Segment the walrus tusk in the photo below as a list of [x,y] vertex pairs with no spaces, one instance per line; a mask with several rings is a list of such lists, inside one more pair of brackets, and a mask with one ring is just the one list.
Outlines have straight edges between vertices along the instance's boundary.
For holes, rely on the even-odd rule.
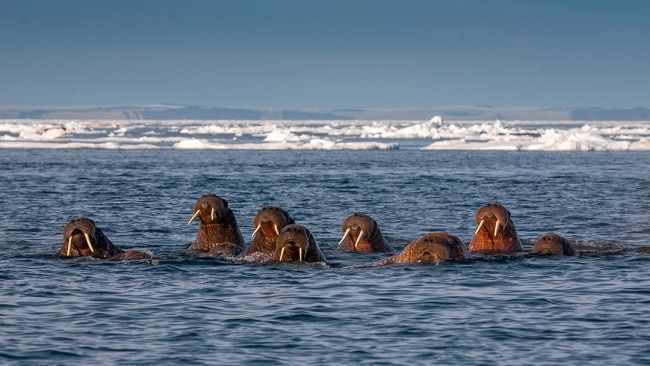
[[261,229],[261,224],[257,224],[259,225],[257,226],[252,234],[252,237],[255,237],[256,233]]
[[67,251],[66,256],[70,256],[72,240],[72,235],[69,237]]
[[94,253],[94,249],[92,245],[88,234],[86,233],[84,233],[84,236],[86,240],[86,242],[88,246],[91,251],[91,253]]
[[297,248],[299,249],[299,261],[302,262],[303,252],[302,254],[303,250],[302,252],[302,247]]
[[495,226],[494,235],[492,235],[496,237],[499,230],[499,222],[497,219]]
[[349,233],[350,229],[349,227],[345,232],[343,236],[339,242],[339,245],[345,240]]
[[364,234],[364,232],[365,231],[361,230],[358,237],[357,236],[357,240],[355,242],[355,251],[357,247],[359,242],[360,242]]
[[274,224],[274,228],[276,235],[279,235],[280,234],[277,224]]
[[213,207],[211,210],[211,221],[214,221],[214,216],[215,210]]
[[476,230],[474,235],[476,235],[479,231],[483,225],[484,224],[484,220],[481,220],[481,221],[478,226]]
[[189,224],[190,224],[200,215],[201,211],[199,210],[197,210],[191,218],[188,223]]
[[284,246],[281,251],[279,261],[282,261],[283,256],[286,246]]

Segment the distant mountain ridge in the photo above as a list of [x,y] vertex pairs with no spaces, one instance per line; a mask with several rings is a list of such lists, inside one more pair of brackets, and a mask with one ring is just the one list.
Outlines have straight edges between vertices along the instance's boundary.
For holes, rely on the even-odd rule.
[[292,109],[270,108],[244,108],[210,107],[186,105],[137,105],[133,106],[48,107],[0,107],[0,119],[64,119],[79,120],[83,119],[100,120],[133,120],[137,119],[148,120],[222,120],[226,119],[241,120],[427,120],[437,115],[449,120],[492,120],[496,119],[513,120],[553,120],[598,121],[602,120],[641,121],[650,121],[650,109],[642,107],[632,108],[555,108],[471,106],[436,107],[417,109],[322,109],[296,108]]

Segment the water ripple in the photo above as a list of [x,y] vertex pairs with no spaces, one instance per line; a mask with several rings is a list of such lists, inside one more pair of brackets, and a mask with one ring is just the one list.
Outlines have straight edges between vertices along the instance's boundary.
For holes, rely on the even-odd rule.
[[[69,151],[6,151],[0,158],[3,211],[0,215],[0,328],[0,362],[8,364],[52,363],[119,364],[386,364],[647,364],[650,359],[648,263],[647,189],[650,179],[647,153],[609,153],[603,154],[385,151],[373,152],[316,152]],[[365,264],[386,258],[386,254],[363,255],[336,251],[342,220],[355,210],[372,214],[397,251],[427,231],[448,231],[468,243],[475,228],[473,216],[479,206],[494,199],[507,206],[528,250],[542,233],[553,230],[568,237],[581,253],[576,257],[485,256],[462,262],[359,268]],[[180,252],[196,237],[196,226],[187,225],[196,197],[212,191],[228,199],[246,238],[250,238],[254,214],[265,204],[277,204],[288,210],[301,223],[310,228],[329,261],[329,265],[253,263],[195,256]],[[64,260],[51,254],[61,245],[61,229],[65,222],[76,215],[90,215],[118,246],[150,250],[156,258],[150,261],[115,262],[84,259]]]

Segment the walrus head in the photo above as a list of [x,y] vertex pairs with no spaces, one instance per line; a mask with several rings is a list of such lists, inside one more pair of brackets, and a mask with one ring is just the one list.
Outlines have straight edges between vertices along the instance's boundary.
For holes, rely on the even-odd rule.
[[288,212],[276,206],[265,206],[255,215],[253,222],[254,231],[252,235],[254,237],[261,234],[264,238],[276,240],[279,235],[281,230],[287,225],[295,223]]
[[549,233],[542,236],[535,244],[532,249],[532,253],[538,254],[549,255],[557,255],[574,256],[576,253],[574,249],[571,245],[568,240],[559,235],[553,233]]
[[475,233],[477,233],[483,228],[489,230],[493,236],[497,236],[500,231],[504,230],[510,221],[510,212],[502,205],[495,203],[488,203],[478,210],[475,216],[475,221],[478,225]]
[[343,235],[339,243],[338,249],[346,251],[373,252],[392,252],[392,249],[385,240],[376,221],[372,218],[364,213],[356,212],[349,216],[343,223],[341,227],[341,231]]
[[417,263],[434,262],[453,259],[465,259],[469,258],[469,254],[465,246],[460,239],[455,236],[439,232],[426,234],[420,238],[408,244],[401,253],[386,260],[387,263]]
[[522,250],[515,228],[514,224],[510,218],[511,214],[504,206],[496,203],[488,203],[479,209],[475,216],[475,220],[477,227],[469,246],[469,252],[483,252],[488,253],[493,252],[517,252]]
[[324,262],[325,258],[316,243],[314,238],[309,230],[303,226],[298,224],[290,224],[283,228],[278,238],[273,258],[278,261],[294,261],[317,262]]
[[219,197],[214,194],[207,194],[200,197],[195,204],[194,209],[194,214],[189,221],[188,225],[198,218],[202,224],[207,225],[215,223],[221,223],[228,218],[228,203],[226,200]]
[[56,253],[67,257],[86,256],[91,256],[97,258],[108,258],[122,253],[104,234],[101,229],[97,228],[93,220],[83,217],[77,217],[70,220],[63,230],[63,241],[62,246]]
[[283,228],[288,225],[295,223],[294,219],[286,211],[279,207],[275,206],[265,206],[257,213],[253,220],[253,226],[254,230],[252,236],[253,237],[251,243],[242,255],[249,255],[255,253],[262,253],[271,257],[275,250],[278,236]]
[[[188,222],[189,225],[198,218],[200,222],[197,237],[192,245],[187,249],[208,252],[215,255],[220,254],[236,255],[242,252],[245,247],[245,243],[240,231],[234,214],[228,206],[228,202],[214,194],[208,194],[200,197],[194,205],[194,214]],[[235,244],[233,245],[222,245],[225,243]]]

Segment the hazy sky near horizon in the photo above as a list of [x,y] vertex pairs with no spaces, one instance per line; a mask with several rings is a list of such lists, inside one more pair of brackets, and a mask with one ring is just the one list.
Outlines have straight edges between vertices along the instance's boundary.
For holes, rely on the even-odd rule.
[[479,0],[441,1],[336,0],[182,1],[156,0],[110,1],[82,0],[0,0],[0,106],[48,105],[102,105],[170,103],[209,106],[335,108],[418,108],[459,105],[562,107],[621,107],[650,106],[650,1],[638,0],[531,1]]

